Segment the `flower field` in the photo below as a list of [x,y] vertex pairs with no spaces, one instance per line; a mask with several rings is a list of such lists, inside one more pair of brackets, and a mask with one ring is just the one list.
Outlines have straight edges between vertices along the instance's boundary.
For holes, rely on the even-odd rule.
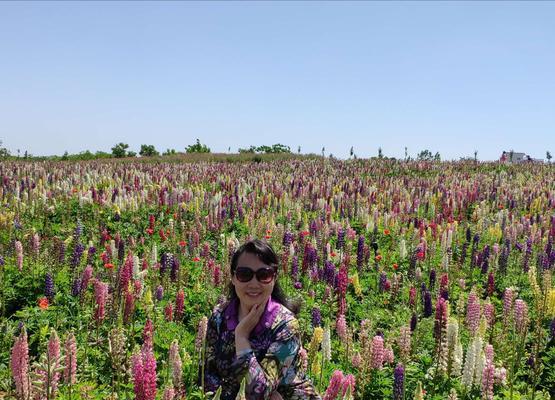
[[263,238],[271,244],[280,257],[279,280],[288,296],[303,300],[299,317],[306,371],[325,399],[548,399],[555,390],[555,293],[553,274],[555,263],[555,171],[554,165],[502,165],[497,163],[311,159],[293,157],[259,162],[165,162],[111,161],[71,162],[1,162],[0,170],[0,399],[207,399],[197,381],[202,358],[207,316],[227,292],[230,258],[236,248],[248,238]]

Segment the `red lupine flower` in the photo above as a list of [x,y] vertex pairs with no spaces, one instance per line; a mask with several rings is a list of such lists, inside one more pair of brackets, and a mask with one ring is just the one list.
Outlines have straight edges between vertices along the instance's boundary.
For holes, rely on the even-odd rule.
[[166,235],[163,230],[164,229],[160,229],[159,231],[159,235],[162,241],[165,241],[166,239]]
[[43,297],[38,300],[38,304],[39,308],[43,309],[44,310],[48,308],[49,304],[48,298],[44,297]]

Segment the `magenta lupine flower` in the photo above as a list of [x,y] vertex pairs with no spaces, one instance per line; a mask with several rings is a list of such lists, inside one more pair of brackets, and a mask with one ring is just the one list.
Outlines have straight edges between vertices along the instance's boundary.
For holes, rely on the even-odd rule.
[[383,338],[379,335],[375,335],[372,340],[371,353],[371,358],[370,363],[371,367],[377,369],[381,369],[383,365],[384,361],[384,343]]
[[514,313],[514,317],[516,332],[522,335],[526,333],[527,326],[528,322],[528,308],[526,303],[521,299],[517,299],[515,302]]
[[120,288],[127,288],[131,279],[133,270],[133,258],[132,254],[129,254],[125,262],[121,267],[119,273],[119,282]]
[[156,360],[153,353],[152,342],[152,323],[148,324],[149,320],[148,319],[143,336],[145,341],[140,352],[136,353],[131,357],[133,381],[134,385],[134,390],[137,400],[155,400],[157,388],[156,383],[157,376],[156,373]]
[[339,393],[342,388],[342,384],[344,377],[342,371],[338,370],[335,370],[332,375],[330,379],[330,383],[324,395],[323,400],[336,400]]
[[169,322],[173,321],[173,307],[172,303],[167,303],[167,304],[164,309],[165,320]]
[[469,330],[473,336],[476,334],[479,325],[480,315],[480,304],[476,294],[473,291],[469,296],[467,304],[466,322]]
[[105,317],[105,308],[107,299],[108,289],[108,284],[104,283],[97,279],[94,282],[94,286],[96,306],[94,317],[97,322],[98,323],[102,322]]
[[135,299],[132,293],[128,290],[126,290],[125,293],[125,302],[123,320],[124,324],[128,324],[130,321],[134,311],[135,307]]
[[75,384],[76,382],[77,356],[76,340],[74,334],[70,333],[67,337],[64,348],[65,348],[65,356],[64,379],[64,383]]
[[345,341],[347,336],[347,326],[346,322],[345,317],[342,313],[337,319],[336,324],[336,331],[338,335],[339,338],[343,341]]
[[495,290],[495,280],[494,275],[492,271],[490,271],[488,275],[487,292],[488,296],[492,296]]
[[89,282],[92,277],[93,273],[93,269],[91,265],[87,265],[83,272],[81,280],[81,292],[85,291],[88,288]]
[[143,347],[148,347],[152,348],[153,347],[153,343],[154,327],[151,319],[147,319],[147,320],[144,327],[143,334]]
[[180,289],[176,297],[175,316],[175,320],[180,322],[183,317],[184,305],[184,293],[183,289]]
[[485,356],[486,360],[486,363],[490,363],[493,364],[494,354],[494,350],[492,345],[491,344],[487,344],[484,349]]
[[342,265],[339,270],[337,281],[337,289],[339,300],[339,309],[338,314],[344,314],[346,310],[345,311],[346,305],[345,298],[348,282],[348,273],[346,265]]
[[143,359],[143,400],[155,400],[156,396],[157,389],[156,382],[157,378],[156,371],[156,360],[154,356],[152,347],[145,348],[143,345],[142,355]]
[[344,397],[348,389],[350,388],[350,392],[354,397],[356,382],[355,378],[352,374],[348,374],[343,378],[342,385],[341,395]]
[[507,325],[511,315],[512,315],[514,296],[514,292],[512,288],[506,288],[504,293],[503,300],[503,317],[504,325]]
[[136,400],[144,400],[143,391],[144,393],[143,384],[143,361],[141,353],[135,353],[131,358],[133,382],[134,384],[134,391]]
[[409,290],[409,305],[411,308],[415,306],[416,302],[416,289],[413,285]]
[[16,241],[15,244],[16,262],[18,270],[21,272],[23,268],[23,249],[22,245],[20,241]]
[[24,326],[22,327],[21,332],[18,338],[16,338],[11,354],[10,365],[13,378],[15,382],[16,392],[17,399],[27,400],[29,396],[29,360],[27,334]]
[[444,328],[446,328],[447,322],[447,303],[445,299],[440,296],[437,301],[436,308],[436,312],[434,328],[434,337],[438,340],[440,339],[441,333]]

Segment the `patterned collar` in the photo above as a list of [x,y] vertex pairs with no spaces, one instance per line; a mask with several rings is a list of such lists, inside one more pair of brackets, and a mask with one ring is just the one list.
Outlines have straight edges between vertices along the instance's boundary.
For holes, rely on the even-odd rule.
[[[281,304],[277,302],[271,297],[267,303],[263,314],[258,323],[253,330],[254,334],[259,335],[266,329],[271,327],[280,309]],[[238,320],[239,300],[240,299],[236,298],[229,303],[225,309],[224,314],[227,330],[234,331],[239,322]]]

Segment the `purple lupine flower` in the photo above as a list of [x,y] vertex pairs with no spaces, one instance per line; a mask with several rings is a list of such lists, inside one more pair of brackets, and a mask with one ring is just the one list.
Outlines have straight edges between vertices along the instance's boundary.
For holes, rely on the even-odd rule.
[[429,275],[429,284],[430,290],[433,290],[435,286],[436,278],[436,273],[435,269],[431,269]]
[[172,282],[176,282],[177,280],[178,275],[180,266],[178,258],[175,256],[173,257],[172,258],[171,269],[170,274],[170,278]]
[[157,301],[161,301],[163,297],[164,291],[164,289],[162,285],[159,285],[156,289],[155,294],[155,298]]
[[0,266],[4,266],[5,265],[5,261],[3,257],[0,255]]
[[418,318],[416,315],[416,313],[413,313],[411,318],[410,319],[410,330],[412,333],[416,329],[416,325],[418,325]]
[[502,248],[499,258],[498,265],[499,272],[504,275],[505,275],[507,268],[510,249],[507,245]]
[[468,245],[468,242],[464,242],[461,249],[461,253],[459,259],[459,260],[461,264],[464,264],[466,258]]
[[118,243],[118,258],[120,265],[123,261],[125,256],[125,245],[124,240],[119,240]]
[[335,274],[336,276],[335,270],[336,270],[335,266],[331,261],[327,260],[326,260],[324,264],[323,274],[323,278],[329,285],[333,285],[335,280]]
[[293,235],[291,232],[287,231],[284,234],[282,243],[285,248],[288,249],[293,240]]
[[404,389],[405,371],[403,365],[399,363],[396,367],[394,371],[394,375],[393,398],[395,400],[404,400]]
[[466,238],[465,236],[466,242],[470,242],[471,238],[471,231],[469,227],[467,227],[466,232]]
[[550,330],[552,340],[554,337],[555,339],[555,318],[553,318],[550,325]]
[[384,292],[386,289],[387,276],[386,273],[382,272],[379,277],[379,288],[380,292]]
[[423,314],[426,318],[431,316],[433,312],[432,307],[432,299],[431,294],[427,289],[424,295],[423,299],[424,303],[424,312]]
[[345,238],[346,230],[339,228],[337,234],[337,236],[336,249],[340,250],[344,248],[345,244]]
[[320,309],[317,307],[313,307],[312,312],[312,328],[321,326],[321,319],[322,321],[321,313]]
[[58,261],[61,265],[63,263],[65,259],[66,247],[65,242],[61,241],[59,242],[58,253]]
[[291,271],[291,276],[294,281],[296,281],[298,277],[299,265],[298,258],[297,256],[293,256],[292,258]]
[[73,237],[75,242],[78,242],[83,232],[83,225],[80,219],[77,219],[76,226],[75,228]]
[[302,283],[300,281],[296,281],[294,284],[294,288],[297,289],[302,289]]
[[483,251],[482,257],[481,270],[482,274],[484,274],[488,271],[489,265],[490,248],[489,245],[486,245]]
[[92,264],[93,258],[96,252],[96,248],[92,245],[91,245],[88,250],[87,255],[87,259],[86,263],[88,264]]
[[72,284],[72,288],[71,292],[72,296],[77,297],[81,292],[81,280],[78,276],[73,282]]
[[526,243],[526,249],[523,262],[523,270],[524,272],[528,272],[529,268],[529,263],[532,252],[532,240],[529,238]]
[[364,261],[364,245],[365,239],[363,235],[360,235],[358,239],[357,250],[357,267],[359,272],[361,271]]
[[76,268],[79,264],[84,250],[84,245],[78,242],[79,243],[76,243],[71,261],[71,265],[72,269]]
[[51,272],[47,272],[45,276],[45,288],[44,293],[46,298],[47,297],[51,302],[53,299],[55,294],[54,285],[54,281]]

